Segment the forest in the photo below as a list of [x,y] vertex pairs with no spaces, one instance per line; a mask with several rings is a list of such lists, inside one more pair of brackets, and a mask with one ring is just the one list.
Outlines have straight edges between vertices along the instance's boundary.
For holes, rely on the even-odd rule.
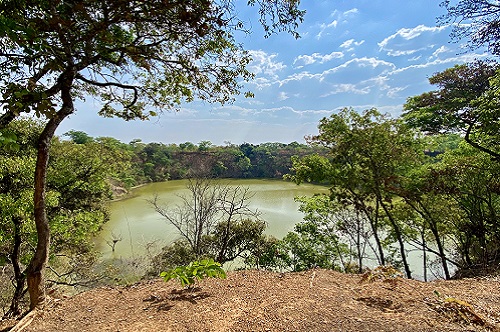
[[[274,143],[215,146],[209,141],[174,144],[133,142],[125,143],[111,137],[93,137],[75,129],[60,136],[54,135],[62,121],[76,112],[75,102],[92,96],[101,102],[100,116],[147,120],[163,111],[175,111],[195,98],[211,103],[225,104],[241,93],[251,98],[252,92],[242,92],[242,81],[250,81],[254,75],[247,69],[251,57],[235,39],[235,34],[245,30],[245,22],[240,20],[229,0],[225,6],[204,0],[173,2],[83,1],[4,1],[0,3],[0,82],[2,89],[0,121],[0,303],[4,317],[13,317],[44,304],[47,292],[60,286],[92,286],[113,280],[113,271],[96,271],[93,264],[99,259],[91,241],[109,217],[106,204],[117,192],[125,192],[138,185],[174,179],[189,179],[189,195],[177,211],[168,210],[153,199],[150,203],[159,214],[178,229],[180,237],[151,261],[152,270],[143,273],[157,276],[161,270],[207,258],[222,263],[240,258],[246,267],[294,272],[319,267],[353,273],[364,272],[367,256],[375,256],[379,265],[391,265],[413,278],[407,252],[416,248],[423,252],[425,280],[432,276],[446,279],[497,273],[500,262],[500,151],[498,146],[500,127],[500,66],[495,60],[482,60],[456,65],[428,78],[435,90],[408,98],[399,118],[384,114],[373,108],[358,112],[348,107],[320,120],[317,134],[306,137],[307,144]],[[245,188],[228,189],[215,180],[223,178],[280,178],[297,183],[310,182],[327,186],[330,194],[296,198],[305,219],[281,240],[266,236],[264,222],[247,206],[251,196]],[[470,48],[486,46],[492,55],[499,55],[497,20],[487,21],[497,13],[497,5],[480,1],[476,7],[464,1],[455,6],[444,0],[448,15],[440,19],[454,22],[481,17],[481,25],[456,26],[455,38],[470,38]],[[298,38],[297,28],[304,16],[298,1],[249,1],[247,6],[257,6],[265,35],[285,31]]]

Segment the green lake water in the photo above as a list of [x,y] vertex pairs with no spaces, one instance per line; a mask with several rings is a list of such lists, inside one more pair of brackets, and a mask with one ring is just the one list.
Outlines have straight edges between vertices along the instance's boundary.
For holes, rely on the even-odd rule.
[[[122,200],[111,202],[109,206],[110,212],[110,220],[95,240],[98,250],[102,253],[104,258],[119,257],[136,257],[143,256],[150,247],[154,252],[179,237],[176,230],[170,225],[156,212],[147,200],[157,195],[162,203],[171,207],[181,202],[179,195],[188,194],[186,187],[187,180],[175,180],[171,181],[150,184],[134,189],[130,197]],[[302,220],[303,214],[298,211],[299,204],[294,201],[294,196],[311,196],[316,193],[327,192],[327,188],[320,186],[308,184],[299,185],[281,180],[243,179],[236,180],[224,180],[223,182],[236,186],[248,187],[250,192],[254,194],[250,201],[250,207],[261,212],[261,218],[267,222],[266,234],[280,238],[293,229],[294,225]],[[115,252],[111,252],[111,247],[107,243],[113,238],[122,238],[116,243]]]

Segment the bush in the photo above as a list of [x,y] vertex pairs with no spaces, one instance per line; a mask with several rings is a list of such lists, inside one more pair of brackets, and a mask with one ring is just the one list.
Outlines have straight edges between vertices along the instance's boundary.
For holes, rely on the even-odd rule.
[[217,278],[226,278],[226,272],[222,269],[220,264],[216,262],[212,259],[206,259],[204,260],[191,262],[188,266],[179,266],[175,268],[165,272],[160,272],[160,277],[164,278],[165,281],[168,281],[172,279],[176,279],[180,282],[182,287],[188,287],[188,289],[191,289],[197,281],[208,277]]

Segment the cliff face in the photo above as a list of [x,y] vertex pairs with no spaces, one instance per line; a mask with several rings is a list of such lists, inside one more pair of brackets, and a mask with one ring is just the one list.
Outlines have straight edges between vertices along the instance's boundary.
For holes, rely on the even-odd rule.
[[38,313],[25,331],[289,331],[494,331],[500,322],[500,296],[499,277],[448,281],[437,281],[426,283],[394,277],[378,277],[342,274],[332,271],[314,270],[301,273],[275,273],[259,271],[239,271],[229,273],[226,280],[212,279],[204,280],[192,291],[183,290],[175,281],[165,282],[161,280],[146,281],[132,286],[116,288],[99,288],[62,300],[54,299],[44,312]]

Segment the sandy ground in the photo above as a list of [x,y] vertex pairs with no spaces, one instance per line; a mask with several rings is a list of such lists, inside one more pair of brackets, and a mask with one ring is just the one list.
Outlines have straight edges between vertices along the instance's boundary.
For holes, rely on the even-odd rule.
[[[226,280],[212,279],[204,280],[192,291],[182,289],[175,281],[165,282],[160,279],[142,282],[128,287],[108,287],[94,289],[66,299],[51,299],[45,310],[35,314],[33,320],[23,331],[209,331],[474,331],[500,331],[500,281],[498,277],[452,281],[436,281],[427,283],[399,278],[372,278],[372,276],[350,275],[324,270],[314,270],[301,273],[276,273],[260,271],[244,271],[230,272]],[[8,331],[13,322],[3,321],[0,325],[0,331]]]

